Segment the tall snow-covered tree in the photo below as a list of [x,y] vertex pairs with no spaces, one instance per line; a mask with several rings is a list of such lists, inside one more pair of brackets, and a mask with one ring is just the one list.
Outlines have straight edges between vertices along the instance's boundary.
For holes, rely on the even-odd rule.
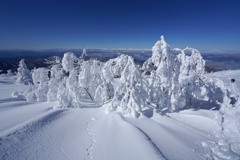
[[61,93],[59,97],[60,102],[63,107],[70,108],[77,108],[81,107],[80,100],[82,97],[82,91],[78,84],[78,72],[79,72],[77,68],[75,68],[71,70],[69,76],[66,78],[65,83],[65,87],[61,88]]
[[28,85],[33,83],[32,76],[30,71],[27,67],[24,61],[24,59],[23,59],[19,62],[19,66],[17,70],[18,71],[17,74],[17,81],[16,79],[17,84],[23,84]]
[[86,93],[86,97],[89,99],[94,100],[94,98],[95,92],[98,86],[103,82],[102,77],[102,71],[101,73],[102,68],[102,64],[100,61],[94,60],[90,60],[88,61],[84,61],[82,65],[81,66],[81,71],[79,74],[79,84],[82,89],[84,89],[85,93]]
[[47,95],[47,100],[50,101],[55,101],[59,99],[58,94],[60,92],[59,90],[63,84],[65,82],[63,82],[65,75],[65,71],[63,69],[61,64],[56,64],[51,67],[50,74],[50,78],[48,86],[49,89]]
[[[66,73],[62,81],[62,85],[59,86],[58,91],[58,99],[60,100],[60,104],[64,107],[81,107],[81,99],[89,99],[93,101],[95,97],[95,93],[98,87],[100,88],[99,85],[103,83],[102,78],[102,73],[101,71],[102,67],[102,63],[99,61],[91,59],[92,60],[84,61],[86,60],[81,61],[72,53],[66,53],[63,58],[62,63],[63,68]],[[98,89],[99,93],[100,89]]]
[[146,106],[146,102],[148,101],[148,96],[146,91],[144,87],[143,78],[142,80],[140,69],[136,67],[136,66],[132,57],[126,55],[125,59],[127,60],[124,68],[121,74],[121,77],[119,83],[120,83],[116,90],[112,101],[112,106],[108,109],[111,110],[117,110],[126,115],[134,117],[138,117],[141,113],[144,106]]
[[102,103],[108,100],[112,99],[112,98],[114,95],[114,88],[112,84],[114,78],[113,71],[113,63],[114,63],[112,59],[110,60],[104,64],[103,68],[102,66],[101,75],[102,83],[96,88],[95,97],[94,95],[94,100],[98,103]]
[[179,72],[179,63],[175,56],[171,50],[169,45],[166,42],[163,36],[161,36],[161,39],[153,46],[152,51],[153,52],[152,57],[151,57],[144,63],[142,68],[145,72],[145,73],[149,71],[150,75],[148,79],[150,79],[150,93],[151,101],[156,104],[156,106],[160,109],[167,107],[170,110],[174,110],[176,106],[172,104],[177,102],[175,102],[175,98],[174,91],[177,90],[177,86],[178,88],[177,80]]

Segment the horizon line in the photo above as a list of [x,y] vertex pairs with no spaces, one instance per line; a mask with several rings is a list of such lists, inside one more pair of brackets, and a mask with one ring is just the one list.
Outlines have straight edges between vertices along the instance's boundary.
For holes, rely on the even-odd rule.
[[[120,50],[139,51],[143,50],[141,51],[152,51],[152,49],[150,48],[51,48],[35,49],[25,49],[17,48],[15,49],[0,49],[0,51],[40,51],[57,50],[64,50],[62,51],[71,50],[84,50],[82,49],[91,50]],[[224,53],[228,52],[235,53],[240,53],[240,49],[196,49],[200,51],[200,52],[207,53]],[[175,49],[174,47],[173,49]]]

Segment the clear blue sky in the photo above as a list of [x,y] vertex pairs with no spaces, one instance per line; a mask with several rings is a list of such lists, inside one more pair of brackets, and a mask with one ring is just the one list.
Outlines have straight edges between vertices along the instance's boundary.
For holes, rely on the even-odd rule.
[[203,50],[221,49],[222,50],[236,50],[240,49],[240,0],[83,0],[75,1],[67,0],[63,1],[59,0],[0,0],[0,49],[27,49],[60,48],[83,48],[87,47],[94,48],[150,48],[163,34],[172,47],[176,47],[183,48],[188,46]]

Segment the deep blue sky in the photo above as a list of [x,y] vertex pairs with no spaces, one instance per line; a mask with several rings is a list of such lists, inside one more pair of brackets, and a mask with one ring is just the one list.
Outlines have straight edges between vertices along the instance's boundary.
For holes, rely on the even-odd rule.
[[64,1],[58,0],[0,0],[0,49],[32,49],[55,48],[84,48],[88,47],[93,48],[151,48],[154,43],[163,35],[167,41],[173,47],[183,48],[187,46],[193,47],[202,50],[211,50],[215,49],[226,50],[240,50],[240,0],[110,0],[86,0],[72,1],[68,0]]

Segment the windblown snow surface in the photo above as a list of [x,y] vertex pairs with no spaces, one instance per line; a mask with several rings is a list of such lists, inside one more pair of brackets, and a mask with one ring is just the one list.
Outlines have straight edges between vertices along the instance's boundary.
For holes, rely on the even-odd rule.
[[[127,118],[116,112],[107,113],[106,111],[109,104],[98,106],[94,105],[87,101],[81,103],[86,107],[76,109],[70,108],[66,109],[58,108],[58,102],[40,102],[30,103],[19,97],[15,98],[11,98],[11,93],[16,90],[21,91],[28,89],[28,86],[14,84],[13,80],[1,77],[0,84],[0,160],[44,160],[48,159],[65,160],[158,160],[163,159],[174,160],[217,159],[239,159],[238,155],[232,151],[227,139],[223,136],[221,127],[218,118],[219,110],[186,110],[176,113],[157,113],[150,109],[144,110],[145,115],[138,118]],[[240,75],[240,71],[228,71],[210,74],[207,76],[216,77],[222,79],[225,83],[229,83],[229,77],[235,76],[238,82]]]

